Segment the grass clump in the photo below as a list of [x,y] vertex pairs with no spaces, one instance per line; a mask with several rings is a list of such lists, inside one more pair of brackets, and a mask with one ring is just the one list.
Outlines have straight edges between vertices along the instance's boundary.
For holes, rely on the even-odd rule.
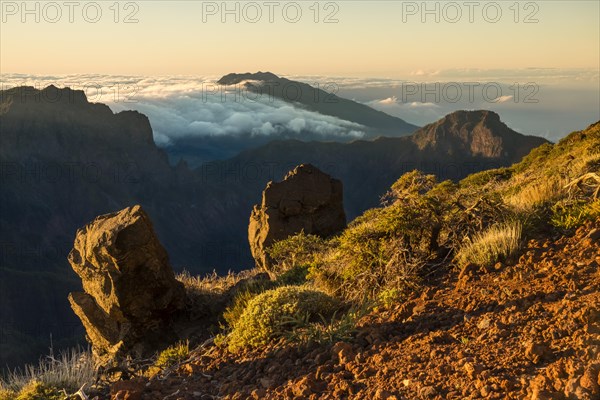
[[246,347],[254,347],[263,345],[274,339],[283,337],[285,333],[302,326],[307,322],[322,316],[326,318],[334,314],[341,306],[340,302],[324,293],[306,287],[292,286],[284,286],[275,289],[269,290],[251,299],[242,313],[232,326],[232,330],[227,340],[229,349],[234,352]]
[[475,235],[472,239],[467,241],[457,254],[456,259],[459,267],[463,268],[469,264],[475,264],[483,267],[487,267],[492,265],[499,260],[505,260],[509,258],[519,249],[521,240],[522,228],[522,224],[518,221],[494,225],[480,234]]
[[40,360],[39,365],[28,365],[22,370],[16,370],[8,373],[5,379],[0,382],[0,400],[52,400],[65,398],[64,392],[73,393],[85,384],[92,385],[96,378],[96,370],[91,353],[80,349],[72,349],[61,353],[58,357],[54,356],[52,350],[50,355]]
[[336,311],[330,319],[320,316],[320,320],[312,322],[308,320],[301,320],[298,327],[292,330],[285,335],[286,339],[291,342],[303,345],[309,345],[313,343],[321,344],[326,343],[335,343],[341,341],[347,341],[352,339],[357,330],[358,321],[372,309],[367,303],[360,307],[354,307],[338,316]]
[[562,230],[569,231],[575,229],[589,221],[600,217],[600,199],[596,199],[590,202],[585,201],[565,202],[556,203],[552,208],[552,213],[551,222],[553,226]]
[[169,347],[161,352],[156,359],[155,366],[159,368],[164,369],[171,367],[180,363],[184,361],[189,357],[190,353],[189,346],[189,342],[181,342],[176,344]]

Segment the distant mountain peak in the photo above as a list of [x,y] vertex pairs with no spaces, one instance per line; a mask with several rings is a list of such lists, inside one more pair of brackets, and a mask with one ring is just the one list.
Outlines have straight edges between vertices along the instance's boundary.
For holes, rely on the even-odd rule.
[[418,130],[413,134],[412,139],[420,149],[433,148],[451,154],[469,153],[473,155],[488,158],[499,158],[512,154],[519,158],[528,153],[532,147],[536,147],[548,141],[540,137],[523,135],[513,130],[500,120],[500,116],[495,112],[487,110],[479,110],[469,111],[461,110],[449,114],[437,121]]
[[231,85],[238,84],[242,82],[247,80],[268,81],[280,80],[280,77],[270,72],[265,72],[259,71],[255,73],[245,72],[247,73],[231,73],[224,76],[216,83],[223,85]]
[[264,72],[260,71],[255,73],[231,73],[224,76],[217,81],[218,84],[227,86],[241,84],[249,91],[279,99],[318,113],[334,117],[361,125],[357,130],[363,130],[367,132],[366,138],[375,138],[381,136],[393,137],[406,136],[415,131],[418,127],[398,118],[360,103],[339,96],[329,91],[302,82],[280,77],[271,72]]

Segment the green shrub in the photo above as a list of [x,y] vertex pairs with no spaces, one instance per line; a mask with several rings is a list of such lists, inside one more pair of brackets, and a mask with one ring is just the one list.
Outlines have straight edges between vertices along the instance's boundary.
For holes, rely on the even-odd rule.
[[306,321],[311,321],[320,315],[326,318],[334,313],[341,305],[338,301],[322,292],[316,291],[305,287],[291,286],[286,286],[267,291],[255,297],[248,302],[247,306],[234,324],[228,339],[228,346],[231,351],[236,351],[245,347],[254,347],[266,344],[271,340],[281,337],[287,332],[302,325]]
[[525,171],[535,165],[538,165],[544,162],[553,151],[555,151],[555,146],[549,143],[546,143],[534,149],[527,155],[518,163],[513,166],[515,173],[521,173]]
[[462,268],[472,263],[483,267],[487,267],[492,265],[499,260],[505,260],[510,257],[519,249],[522,231],[522,226],[520,222],[509,222],[511,223],[497,224],[492,226],[480,234],[475,235],[472,239],[467,241],[459,251],[455,258],[459,267]]
[[297,286],[302,285],[306,283],[309,270],[309,265],[298,265],[293,267],[278,275],[275,282],[277,286],[295,285]]
[[451,238],[449,230],[453,224],[454,215],[459,209],[455,201],[457,186],[448,180],[437,185],[433,175],[425,175],[417,171],[412,171],[399,178],[384,199],[386,207],[369,210],[352,222],[346,230],[335,240],[331,241],[329,251],[320,261],[310,269],[309,278],[314,280],[317,285],[327,291],[352,301],[376,300],[380,291],[395,289],[401,296],[419,287],[421,270],[427,259],[437,257],[440,245]]
[[553,226],[568,231],[576,228],[582,225],[586,222],[600,217],[600,199],[589,202],[585,201],[578,201],[570,203],[559,202],[552,207],[552,213],[551,222]]
[[164,369],[180,363],[187,359],[190,353],[189,350],[189,342],[181,342],[169,347],[163,351],[159,354],[155,363],[155,366]]
[[298,234],[277,242],[272,245],[266,250],[274,265],[272,270],[277,274],[299,267],[311,265],[315,262],[315,258],[325,247],[325,241],[321,238],[315,235],[306,235],[303,231]]
[[258,295],[268,290],[281,286],[281,283],[269,280],[247,280],[249,281],[242,282],[240,287],[235,290],[233,296],[222,315],[224,321],[226,325],[224,328],[229,328],[233,327],[245,309],[249,301]]

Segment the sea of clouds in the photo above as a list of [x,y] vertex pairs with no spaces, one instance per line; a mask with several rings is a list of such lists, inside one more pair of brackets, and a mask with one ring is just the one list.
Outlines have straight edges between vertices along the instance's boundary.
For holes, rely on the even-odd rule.
[[365,127],[355,123],[316,113],[265,94],[257,95],[244,89],[243,84],[227,87],[216,85],[216,77],[140,77],[105,75],[32,76],[14,74],[3,77],[4,87],[27,85],[42,88],[52,84],[58,87],[68,87],[79,90],[84,90],[90,102],[106,103],[114,112],[133,109],[147,115],[153,128],[155,140],[158,145],[165,147],[191,137],[243,137],[247,140],[257,137],[290,137],[345,141],[360,138],[365,135]]
[[[600,119],[600,107],[598,71],[589,70],[534,69],[518,70],[415,70],[406,79],[306,76],[285,76],[290,79],[305,82],[349,99],[355,100],[419,126],[433,122],[451,112],[462,109],[488,109],[498,112],[505,123],[521,133],[539,135],[555,141],[572,131],[581,129]],[[84,90],[90,101],[105,103],[115,112],[133,108],[149,116],[157,145],[168,148],[191,138],[238,138],[247,142],[257,139],[261,143],[270,138],[294,138],[302,140],[326,140],[347,141],[365,137],[367,128],[358,124],[306,110],[298,105],[263,95],[257,97],[243,90],[242,85],[223,88],[215,84],[220,76],[181,76],[155,77],[88,74],[52,75],[2,74],[0,81],[4,89],[20,85],[28,85],[42,88],[50,84]],[[474,97],[469,96],[470,87]]]

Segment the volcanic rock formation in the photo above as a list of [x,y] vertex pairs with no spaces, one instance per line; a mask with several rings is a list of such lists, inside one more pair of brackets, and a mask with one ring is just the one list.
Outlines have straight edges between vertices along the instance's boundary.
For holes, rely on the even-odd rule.
[[173,271],[169,265],[167,253],[156,237],[151,221],[140,206],[133,206],[116,213],[100,216],[77,232],[73,250],[69,253],[69,261],[73,269],[82,279],[84,292],[70,293],[69,300],[74,311],[83,323],[95,355],[101,361],[107,361],[113,358],[128,355],[139,357],[148,355],[175,338],[172,326],[173,317],[185,307],[185,295],[183,285],[175,279]]
[[270,270],[270,262],[266,249],[275,242],[301,232],[326,237],[342,230],[346,225],[346,219],[343,207],[343,193],[341,181],[332,178],[315,167],[309,164],[303,164],[288,173],[282,182],[269,182],[263,192],[261,206],[255,205],[251,215],[248,230],[248,236],[252,254],[258,266]]

